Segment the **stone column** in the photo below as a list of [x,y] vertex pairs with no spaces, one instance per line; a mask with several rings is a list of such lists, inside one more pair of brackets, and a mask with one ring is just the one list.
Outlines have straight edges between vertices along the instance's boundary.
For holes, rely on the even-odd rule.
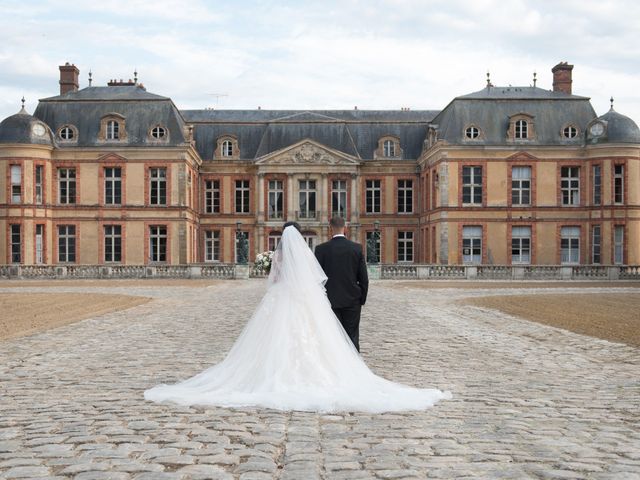
[[352,240],[355,241],[359,241],[359,202],[358,181],[358,177],[357,173],[351,173],[351,190],[350,209],[351,211],[350,220]]
[[329,213],[328,201],[329,197],[328,174],[326,173],[321,173],[321,179],[319,191],[319,215],[318,219],[322,226],[328,223],[330,212]]
[[287,191],[286,195],[287,201],[287,206],[286,221],[292,221],[296,219],[295,215],[294,198],[294,177],[292,173],[287,173]]

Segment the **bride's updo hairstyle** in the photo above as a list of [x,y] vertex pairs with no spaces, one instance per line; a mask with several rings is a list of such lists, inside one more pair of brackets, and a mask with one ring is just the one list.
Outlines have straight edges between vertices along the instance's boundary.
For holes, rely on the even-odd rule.
[[283,230],[288,227],[290,226],[294,226],[300,233],[301,231],[301,227],[299,223],[294,221],[287,221],[283,226]]

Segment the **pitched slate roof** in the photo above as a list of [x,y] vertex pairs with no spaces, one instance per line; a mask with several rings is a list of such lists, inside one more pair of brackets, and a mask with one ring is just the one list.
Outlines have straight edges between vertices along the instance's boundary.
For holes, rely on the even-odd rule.
[[[432,122],[438,125],[438,138],[457,145],[507,145],[507,132],[511,115],[525,113],[533,116],[536,134],[535,138],[522,141],[530,145],[551,145],[584,144],[587,124],[597,116],[587,97],[583,97],[545,90],[535,87],[490,87],[471,94],[455,98]],[[476,126],[482,132],[477,140],[468,140],[464,134],[466,128],[471,125]],[[563,138],[563,127],[573,125],[579,129],[580,135],[572,139]]]
[[[118,142],[118,146],[173,146],[185,143],[183,131],[185,124],[178,110],[169,98],[149,93],[139,86],[112,86],[110,87],[90,87],[74,92],[69,92],[63,95],[41,99],[33,115],[45,123],[56,133],[63,125],[74,125],[78,131],[77,142],[69,145],[86,146],[104,146],[104,142],[98,140],[101,118],[109,114],[115,113],[125,117],[127,136],[126,141]],[[149,138],[149,130],[156,125],[161,125],[168,129],[168,140],[163,142],[153,141]]]

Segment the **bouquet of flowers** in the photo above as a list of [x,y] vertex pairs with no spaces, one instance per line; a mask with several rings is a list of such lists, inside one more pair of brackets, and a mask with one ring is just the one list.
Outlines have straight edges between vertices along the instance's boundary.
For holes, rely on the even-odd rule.
[[254,265],[257,269],[264,272],[268,274],[270,271],[272,263],[272,259],[274,252],[272,251],[267,251],[260,253],[256,257],[256,261],[255,259]]

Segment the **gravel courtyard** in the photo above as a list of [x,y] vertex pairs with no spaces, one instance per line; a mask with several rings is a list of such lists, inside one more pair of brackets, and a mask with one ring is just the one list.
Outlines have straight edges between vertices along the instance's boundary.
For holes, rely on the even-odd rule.
[[[362,319],[361,344],[364,359],[376,373],[402,383],[450,390],[454,397],[426,411],[376,415],[356,413],[332,415],[248,409],[188,408],[144,402],[142,392],[153,385],[181,380],[222,359],[265,291],[263,279],[188,286],[144,284],[22,285],[20,293],[98,293],[152,298],[146,303],[33,335],[0,341],[0,478],[151,479],[376,479],[433,478],[456,479],[640,479],[640,348],[587,337],[467,304],[465,300],[491,295],[556,294],[640,294],[639,288],[620,284],[609,287],[514,288],[506,290],[412,287],[406,283],[374,282]],[[0,293],[16,293],[5,284],[0,285]]]

